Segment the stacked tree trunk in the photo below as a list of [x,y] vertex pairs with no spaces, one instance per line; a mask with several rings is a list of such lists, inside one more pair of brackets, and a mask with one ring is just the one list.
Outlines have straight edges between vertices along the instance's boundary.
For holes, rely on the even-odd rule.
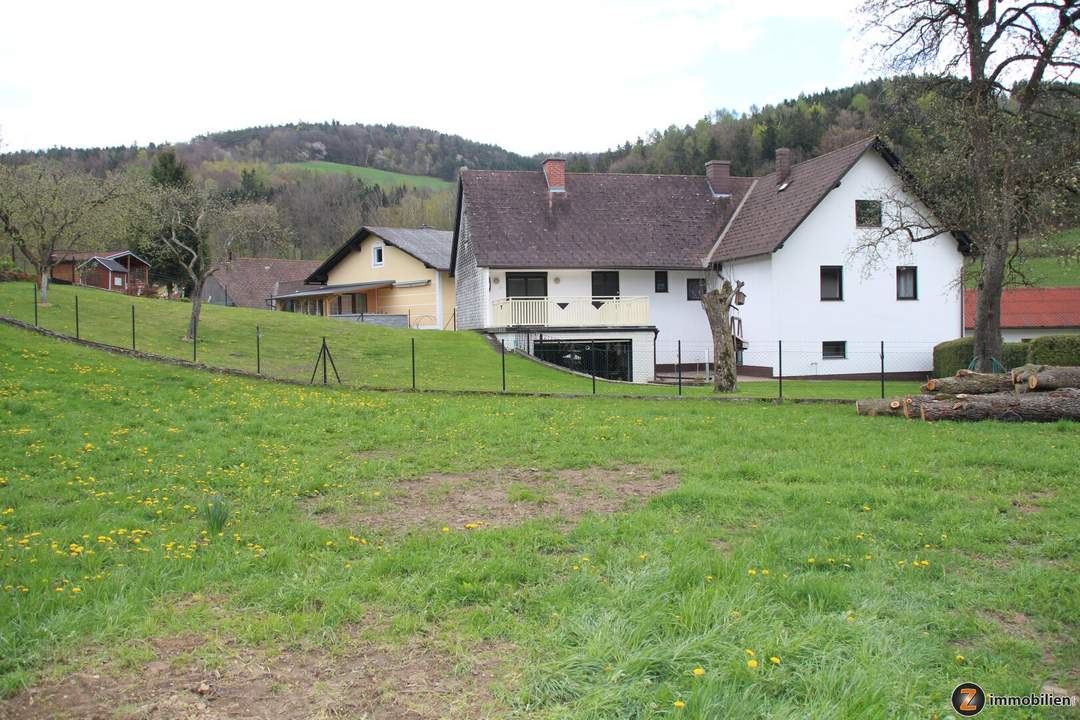
[[993,374],[962,370],[952,377],[932,379],[922,386],[923,394],[882,400],[861,400],[856,403],[857,414],[867,416],[896,416],[927,421],[946,420],[987,420],[1051,422],[1063,419],[1080,420],[1080,367],[1064,367],[1025,365],[1009,373]]

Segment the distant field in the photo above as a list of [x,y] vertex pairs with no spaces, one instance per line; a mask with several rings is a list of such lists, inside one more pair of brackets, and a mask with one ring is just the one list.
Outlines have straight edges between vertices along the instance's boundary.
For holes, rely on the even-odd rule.
[[367,184],[377,184],[384,188],[404,185],[411,187],[436,191],[447,190],[453,187],[452,183],[442,179],[426,176],[411,175],[367,167],[361,167],[338,163],[321,161],[309,161],[309,162],[285,164],[278,166],[284,168],[299,168],[322,173],[347,174],[359,177]]

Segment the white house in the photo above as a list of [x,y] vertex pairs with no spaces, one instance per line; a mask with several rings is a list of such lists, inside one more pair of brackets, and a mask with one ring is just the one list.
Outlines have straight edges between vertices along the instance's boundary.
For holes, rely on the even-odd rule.
[[963,264],[963,243],[947,234],[919,243],[889,266],[866,273],[862,259],[848,257],[859,235],[880,224],[884,192],[899,187],[896,157],[875,137],[792,166],[788,150],[777,151],[777,172],[760,178],[732,177],[728,162],[709,162],[704,176],[674,176],[566,173],[564,160],[546,159],[541,172],[463,171],[451,264],[456,280],[458,328],[484,330],[514,347],[571,368],[636,382],[653,380],[656,370],[711,360],[711,335],[699,297],[723,279],[744,280],[747,299],[732,318],[743,372],[778,375],[782,340],[784,376],[847,376],[880,372],[880,342],[886,341],[886,371],[893,376],[929,371],[933,344],[962,335],[962,301],[956,282]]

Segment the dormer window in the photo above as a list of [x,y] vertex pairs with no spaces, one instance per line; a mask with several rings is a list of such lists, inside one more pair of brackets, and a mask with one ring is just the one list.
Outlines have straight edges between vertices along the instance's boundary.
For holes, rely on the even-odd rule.
[[381,267],[384,263],[384,245],[375,245],[372,249],[372,267]]

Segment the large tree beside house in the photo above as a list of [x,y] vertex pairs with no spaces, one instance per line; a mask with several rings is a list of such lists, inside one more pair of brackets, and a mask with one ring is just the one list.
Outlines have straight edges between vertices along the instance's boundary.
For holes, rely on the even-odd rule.
[[124,179],[116,174],[102,179],[54,161],[38,160],[31,163],[15,166],[0,164],[0,235],[13,244],[35,271],[39,288],[39,301],[45,305],[51,270],[59,259],[61,250],[86,249],[119,230],[122,215],[116,212],[118,201],[126,195]]
[[867,31],[878,37],[877,46],[889,67],[902,72],[924,71],[930,74],[899,86],[913,97],[897,106],[906,112],[894,119],[920,136],[914,152],[905,158],[905,186],[914,196],[931,199],[932,214],[925,206],[885,194],[887,220],[880,232],[868,234],[861,248],[872,256],[884,245],[908,247],[948,232],[966,232],[981,263],[975,314],[975,359],[979,370],[991,370],[1002,357],[1000,302],[1007,269],[1020,250],[1020,238],[1050,232],[1076,218],[1080,148],[1080,90],[1069,81],[1080,67],[1080,0],[867,0],[862,7]]

